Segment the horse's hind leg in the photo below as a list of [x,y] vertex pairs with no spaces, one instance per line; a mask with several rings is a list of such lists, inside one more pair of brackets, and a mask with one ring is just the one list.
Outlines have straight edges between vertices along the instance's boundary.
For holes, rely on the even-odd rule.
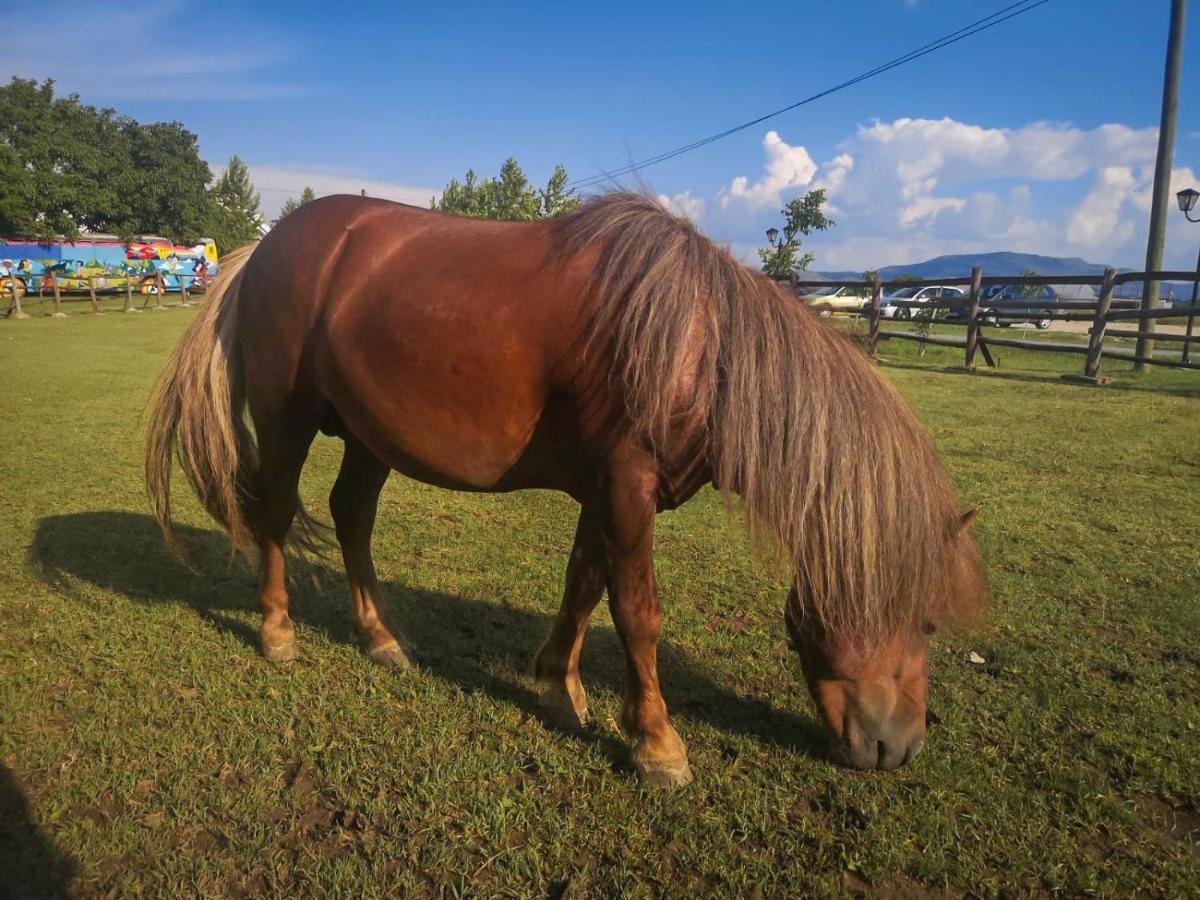
[[267,424],[261,416],[255,419],[259,448],[259,466],[254,485],[254,496],[250,512],[261,547],[259,597],[263,618],[260,634],[263,657],[272,662],[284,662],[297,658],[299,650],[294,627],[289,615],[286,582],[285,541],[299,504],[298,489],[301,471],[317,427],[279,416]]
[[584,506],[580,515],[572,551],[568,563],[562,603],[550,634],[536,656],[532,667],[534,676],[546,685],[541,696],[542,705],[572,724],[583,725],[587,719],[586,695],[579,676],[579,661],[589,616],[602,597],[605,586],[603,519],[597,514],[595,506]]
[[412,665],[412,660],[403,645],[385,624],[379,610],[381,591],[371,553],[370,542],[376,516],[379,496],[390,470],[353,436],[347,436],[341,468],[330,497],[330,507],[343,557],[353,602],[356,628],[365,640],[369,657],[385,667],[406,667]]

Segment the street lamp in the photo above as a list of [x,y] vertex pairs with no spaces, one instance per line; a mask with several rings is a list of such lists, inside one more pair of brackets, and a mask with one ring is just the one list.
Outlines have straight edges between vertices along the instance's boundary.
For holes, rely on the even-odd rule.
[[[775,251],[777,262],[782,260],[783,249],[791,244],[795,233],[795,228],[789,223],[785,228],[782,238],[779,229],[774,227],[768,228],[765,233],[769,243]],[[777,272],[771,277],[779,278],[786,276],[790,282],[793,277],[791,272]]]
[[1195,207],[1200,196],[1200,191],[1191,188],[1187,188],[1178,192],[1176,196],[1179,208],[1188,220],[1194,222],[1200,222],[1200,218],[1196,219],[1192,219],[1190,214],[1191,210]]
[[[1200,288],[1200,253],[1198,253],[1196,271],[1185,331],[1185,340],[1182,351],[1182,363],[1190,363],[1190,349],[1197,309],[1197,295]],[[1196,207],[1200,192],[1192,188],[1187,188],[1177,193],[1177,201],[1180,210],[1190,222],[1200,223],[1200,218],[1192,219],[1191,210]]]

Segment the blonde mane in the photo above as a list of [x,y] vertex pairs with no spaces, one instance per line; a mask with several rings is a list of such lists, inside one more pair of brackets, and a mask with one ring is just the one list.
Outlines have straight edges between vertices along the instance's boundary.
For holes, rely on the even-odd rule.
[[591,200],[552,226],[562,252],[573,255],[598,246],[599,257],[590,288],[599,305],[588,336],[610,348],[614,370],[623,383],[631,423],[653,443],[660,444],[681,404],[676,387],[686,372],[698,370],[693,405],[707,423],[710,460],[717,485],[740,496],[752,534],[768,537],[793,567],[800,614],[815,616],[828,632],[852,641],[880,640],[902,629],[940,620],[977,600],[950,589],[961,527],[957,501],[932,443],[903,399],[847,337],[819,321],[784,288],[743,266],[686,222],[669,215],[652,197],[614,192]]

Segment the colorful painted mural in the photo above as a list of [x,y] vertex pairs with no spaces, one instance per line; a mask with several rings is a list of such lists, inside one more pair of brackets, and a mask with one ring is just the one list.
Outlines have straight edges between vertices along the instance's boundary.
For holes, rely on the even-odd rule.
[[191,290],[202,289],[218,269],[217,247],[210,239],[191,246],[174,244],[162,238],[146,236],[127,244],[110,235],[85,235],[77,241],[45,243],[0,238],[0,295],[48,293],[56,282],[60,292],[88,292],[89,280],[98,292],[124,291],[129,283],[140,293],[157,293],[163,286],[168,291],[178,291],[182,282]]

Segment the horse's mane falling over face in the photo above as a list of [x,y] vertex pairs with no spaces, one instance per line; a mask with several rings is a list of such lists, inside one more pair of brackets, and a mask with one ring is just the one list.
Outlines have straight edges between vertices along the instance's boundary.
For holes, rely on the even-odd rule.
[[[623,384],[632,425],[659,446],[682,407],[703,414],[716,484],[741,496],[752,533],[774,545],[794,567],[796,608],[789,612],[815,618],[826,633],[855,645],[881,641],[903,629],[935,623],[982,598],[974,547],[960,525],[956,499],[931,442],[903,400],[849,339],[822,323],[777,284],[743,266],[684,221],[671,216],[652,197],[615,192],[591,200],[555,224],[558,252],[566,257],[600,248],[590,289],[597,303],[588,345],[605,350]],[[684,398],[678,385],[686,377],[696,396]],[[963,552],[976,562],[964,569]]]

